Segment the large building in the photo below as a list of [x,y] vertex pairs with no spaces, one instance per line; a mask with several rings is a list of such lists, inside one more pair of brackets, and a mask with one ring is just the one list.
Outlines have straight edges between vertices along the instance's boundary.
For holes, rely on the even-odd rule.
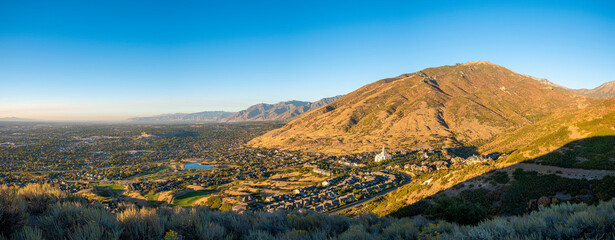
[[386,152],[384,146],[382,149],[382,152],[376,155],[375,158],[375,162],[380,162],[386,160],[392,159],[392,156]]

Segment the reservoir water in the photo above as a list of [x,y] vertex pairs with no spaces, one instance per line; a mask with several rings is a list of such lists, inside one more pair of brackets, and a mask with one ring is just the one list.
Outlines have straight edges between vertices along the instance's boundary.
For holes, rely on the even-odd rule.
[[184,165],[184,169],[208,169],[213,167],[213,165],[202,165],[198,163],[189,163],[191,164],[186,164]]

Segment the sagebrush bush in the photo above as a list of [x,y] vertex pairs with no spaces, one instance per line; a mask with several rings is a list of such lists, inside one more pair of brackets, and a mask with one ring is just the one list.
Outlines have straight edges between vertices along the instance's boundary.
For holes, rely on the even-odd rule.
[[35,227],[34,228],[27,226],[12,235],[11,239],[20,240],[39,240],[43,239],[43,234],[41,230]]
[[499,218],[482,222],[475,226],[462,226],[455,231],[443,233],[439,238],[444,239],[501,239],[505,238],[516,239],[577,239],[582,238],[611,239],[615,231],[615,201],[603,202],[596,206],[589,206],[585,204],[575,204],[565,203],[548,207],[542,207],[537,211],[533,212],[527,216],[518,216]]
[[371,240],[375,238],[375,236],[373,236],[366,231],[363,225],[353,225],[346,231],[339,235],[338,239],[343,240]]
[[203,240],[207,240],[224,239],[225,236],[227,236],[226,231],[226,229],[222,226],[218,224],[210,222],[203,222],[199,224],[201,225],[196,226],[196,236],[198,236],[198,239]]
[[[310,212],[248,212],[243,214],[211,210],[207,207],[196,207],[186,208],[176,207],[142,208],[129,207],[116,214],[108,211],[99,204],[82,202],[82,198],[77,198],[61,194],[44,186],[32,186],[23,191],[17,189],[0,186],[0,221],[5,232],[0,232],[0,240],[9,239],[148,239],[182,239],[186,240],[199,239],[247,239],[252,240],[267,239],[406,239],[518,239],[612,239],[615,235],[615,200],[594,205],[566,203],[544,207],[525,216],[502,217],[484,220],[475,225],[461,225],[445,221],[434,222],[421,217],[407,218],[378,217],[372,214],[368,214],[351,217]],[[37,207],[29,208],[28,203],[40,204],[46,201],[56,203],[43,207],[43,211],[28,218],[28,210],[36,211]],[[34,189],[42,189],[42,194],[34,193]]]
[[117,215],[117,219],[124,230],[121,236],[124,239],[131,239],[158,240],[162,238],[165,231],[165,227],[163,219],[161,219],[157,213],[156,209],[150,209],[144,208],[139,210],[135,208],[130,208]]
[[182,240],[183,238],[183,236],[182,236],[176,232],[172,230],[169,230],[169,231],[165,233],[164,240]]
[[18,194],[16,189],[11,187],[4,186],[0,186],[0,235],[8,236],[16,230],[21,228],[26,222],[28,216],[27,211],[27,206],[23,198]]
[[26,200],[28,204],[28,209],[31,213],[36,214],[41,213],[58,201],[67,198],[67,194],[59,189],[48,184],[30,184],[18,190],[18,194]]
[[407,218],[403,218],[394,222],[382,231],[382,237],[385,239],[399,240],[406,239],[417,239],[420,227],[415,224],[415,222]]
[[72,203],[67,202],[63,203],[57,203],[53,206],[42,216],[38,220],[38,226],[43,230],[45,238],[50,239],[118,239],[122,229],[116,220],[114,215],[104,209],[79,203]]

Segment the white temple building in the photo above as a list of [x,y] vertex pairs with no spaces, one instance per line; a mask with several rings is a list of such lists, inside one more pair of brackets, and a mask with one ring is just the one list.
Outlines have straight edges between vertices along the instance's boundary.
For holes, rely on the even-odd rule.
[[380,162],[386,160],[392,159],[392,156],[385,151],[385,147],[383,147],[382,150],[382,152],[376,155],[374,161],[376,162]]

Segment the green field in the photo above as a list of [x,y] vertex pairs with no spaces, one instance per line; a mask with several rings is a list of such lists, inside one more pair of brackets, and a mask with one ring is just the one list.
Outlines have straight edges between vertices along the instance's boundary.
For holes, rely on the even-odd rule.
[[116,197],[122,194],[125,189],[124,186],[116,184],[104,183],[91,183],[91,185],[98,191],[96,191],[98,195],[100,195],[104,197]]
[[189,192],[182,195],[174,198],[172,202],[173,205],[182,206],[182,207],[191,206],[195,201],[199,199],[207,196],[212,193],[214,192],[212,191],[192,191],[194,192]]
[[151,192],[153,193],[149,193],[143,196],[149,201],[154,202],[158,199],[159,193],[155,193]]

